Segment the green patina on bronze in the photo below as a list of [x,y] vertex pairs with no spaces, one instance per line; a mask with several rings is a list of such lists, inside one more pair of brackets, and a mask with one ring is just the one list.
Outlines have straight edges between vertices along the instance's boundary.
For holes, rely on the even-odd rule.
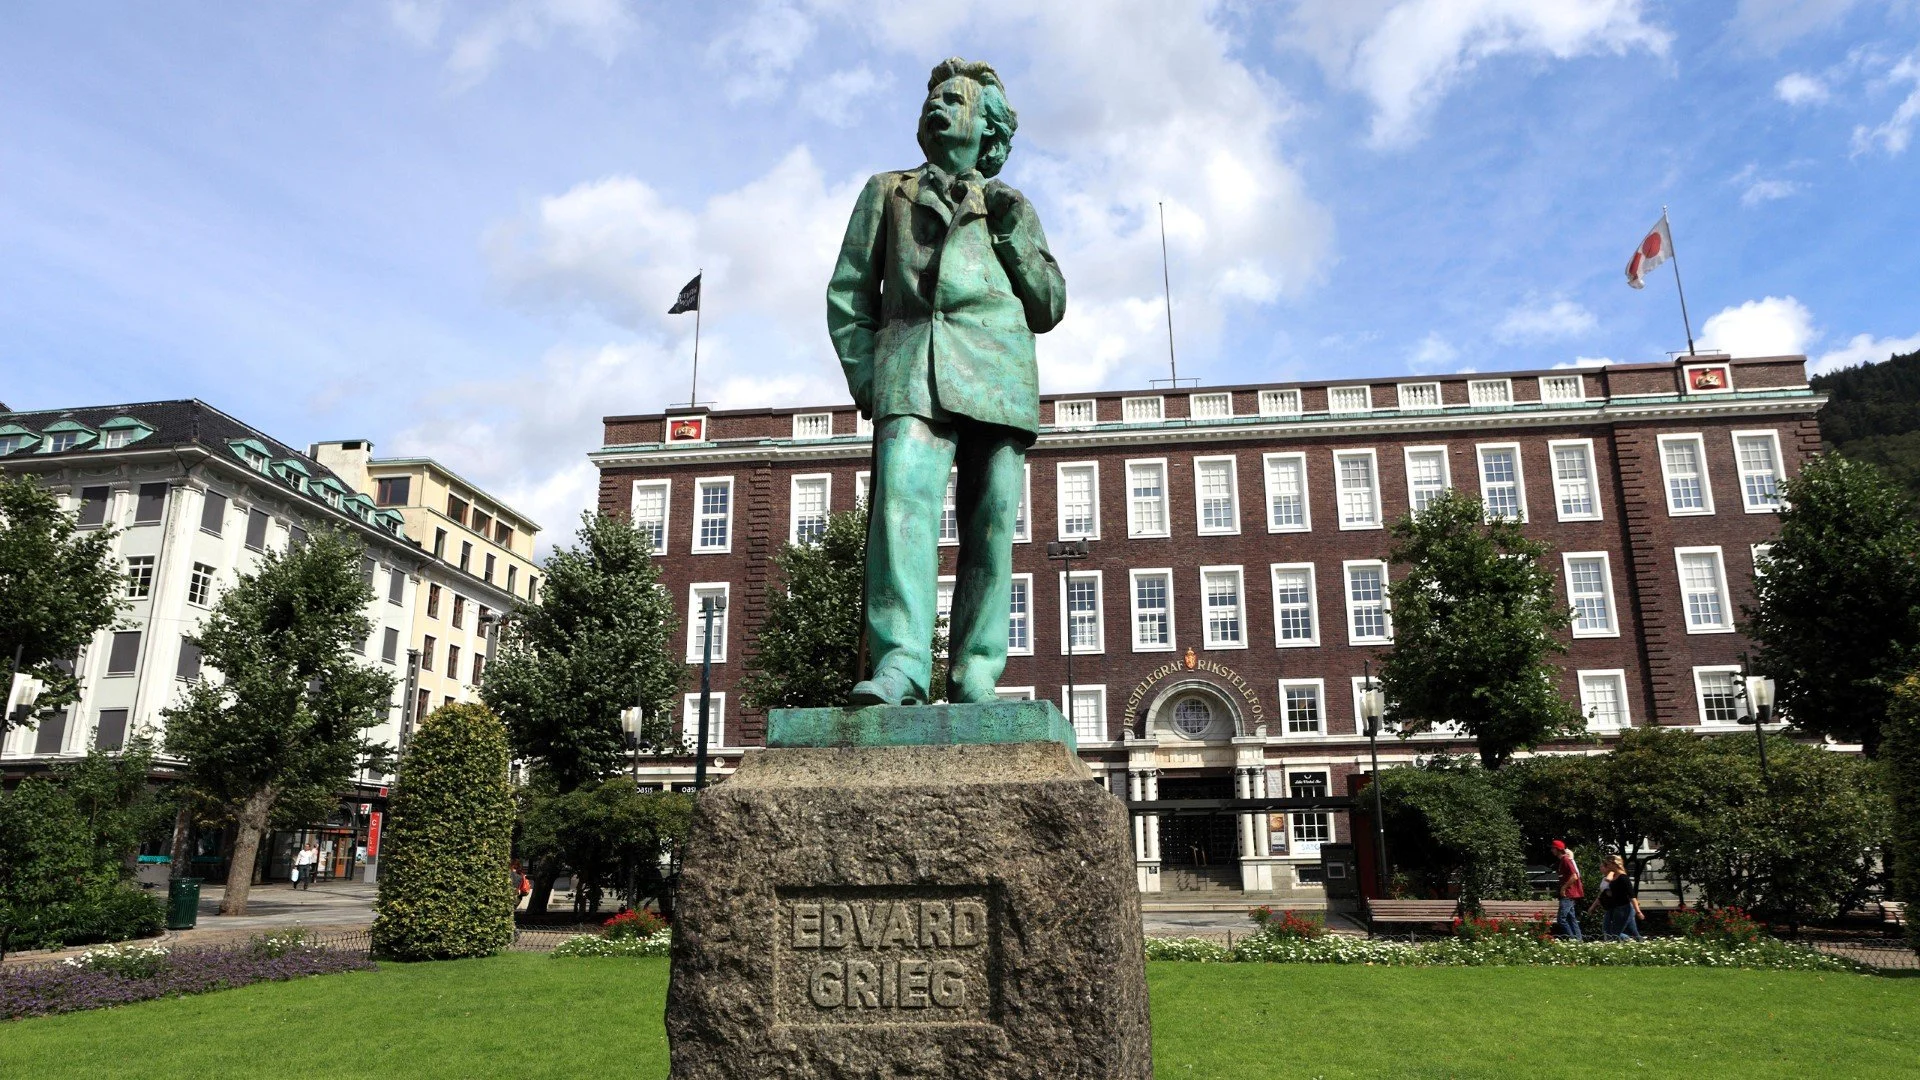
[[1056,706],[1046,701],[1002,701],[981,704],[834,708],[777,709],[770,712],[766,746],[772,748],[831,747],[924,746],[1034,742],[1059,742],[1077,750],[1073,729]]
[[936,610],[939,526],[950,469],[957,468],[956,507],[960,536],[950,626],[949,701],[990,704],[1006,658],[1012,539],[1024,482],[1024,457],[1040,426],[1034,336],[1057,326],[1065,311],[1065,285],[1030,202],[996,177],[1006,160],[1017,121],[997,75],[987,64],[950,59],[933,68],[917,134],[927,162],[914,169],[874,175],[859,195],[827,292],[829,329],[858,409],[874,420],[875,454],[868,543],[866,632],[873,676],[853,687],[853,704],[919,704],[928,700]]

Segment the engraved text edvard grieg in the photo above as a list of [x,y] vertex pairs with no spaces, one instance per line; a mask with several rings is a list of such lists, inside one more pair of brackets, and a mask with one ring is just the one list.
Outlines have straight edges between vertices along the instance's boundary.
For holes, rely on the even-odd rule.
[[942,891],[933,896],[917,890],[888,890],[889,896],[867,890],[781,892],[776,933],[777,1011],[788,1024],[975,1022],[986,1019],[991,1006],[990,907],[983,897]]

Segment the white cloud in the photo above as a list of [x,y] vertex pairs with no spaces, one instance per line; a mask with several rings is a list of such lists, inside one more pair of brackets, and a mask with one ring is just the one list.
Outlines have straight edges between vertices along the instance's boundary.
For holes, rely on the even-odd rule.
[[1751,208],[1767,202],[1789,197],[1801,191],[1804,185],[1799,182],[1779,179],[1755,179],[1749,183],[1743,192],[1741,199],[1742,205]]
[[1811,313],[1796,297],[1769,297],[1726,308],[1707,319],[1697,340],[1698,348],[1728,353],[1740,357],[1804,354],[1818,336],[1813,326]]
[[1518,307],[1509,312],[1494,331],[1496,339],[1507,342],[1550,340],[1582,334],[1596,326],[1596,317],[1581,305],[1570,300],[1560,299],[1544,306],[1536,304]]
[[1374,0],[1340,4],[1295,0],[1284,43],[1313,53],[1332,79],[1370,97],[1375,108],[1369,139],[1376,146],[1397,146],[1417,139],[1422,123],[1439,101],[1485,61],[1505,55],[1563,60],[1604,53],[1622,55],[1637,50],[1664,56],[1672,34],[1645,20],[1643,0]]
[[1574,360],[1558,362],[1553,365],[1553,369],[1568,369],[1604,367],[1616,363],[1612,358],[1604,357],[1598,357],[1576,356]]
[[799,103],[806,111],[837,127],[848,127],[860,120],[865,100],[892,86],[891,79],[878,76],[867,66],[862,65],[856,68],[834,72],[821,79],[811,80],[799,91]]
[[446,0],[391,0],[388,13],[397,30],[422,47],[435,47],[452,13],[462,17],[447,46],[446,69],[454,89],[464,89],[483,81],[492,72],[505,48],[512,44],[536,49],[545,47],[551,38],[559,34],[607,64],[625,47],[639,28],[626,0],[506,0],[476,14],[477,4],[450,5]]
[[1415,374],[1431,374],[1454,371],[1454,363],[1458,356],[1458,350],[1437,332],[1430,332],[1420,342],[1408,357],[1408,369]]
[[1741,0],[1731,24],[1734,32],[1751,44],[1770,51],[1806,34],[1827,28],[1841,20],[1861,0]]
[[1791,106],[1822,104],[1830,99],[1831,91],[1823,80],[1815,76],[1794,72],[1781,77],[1775,84],[1775,94],[1782,101]]
[[1845,346],[1822,353],[1809,366],[1809,375],[1824,374],[1848,367],[1882,362],[1894,355],[1909,354],[1920,350],[1920,332],[1905,338],[1877,338],[1870,334],[1861,333],[1854,336]]
[[1911,83],[1914,87],[1885,122],[1870,128],[1864,125],[1856,127],[1853,137],[1853,150],[1856,155],[1869,151],[1876,146],[1889,155],[1897,155],[1905,151],[1910,144],[1915,126],[1920,123],[1920,51],[1902,58],[1889,72],[1886,79],[1888,84]]
[[708,63],[726,73],[722,84],[730,101],[771,99],[782,89],[791,68],[815,37],[815,22],[790,0],[758,0],[726,31],[713,41],[708,50]]

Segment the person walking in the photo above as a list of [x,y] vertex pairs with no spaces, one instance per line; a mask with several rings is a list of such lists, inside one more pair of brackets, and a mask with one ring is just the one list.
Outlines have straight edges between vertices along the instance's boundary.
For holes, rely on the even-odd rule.
[[316,846],[312,841],[308,841],[294,857],[294,888],[303,890],[308,889],[317,871],[318,853]]
[[1559,936],[1574,941],[1583,940],[1579,919],[1578,901],[1585,896],[1580,873],[1572,853],[1563,840],[1556,839],[1552,843],[1558,865],[1559,879],[1559,897],[1558,916],[1554,929]]
[[1638,928],[1638,921],[1643,916],[1637,900],[1637,889],[1620,855],[1608,855],[1603,864],[1605,874],[1595,901],[1588,910],[1600,909],[1604,911],[1604,936],[1609,940],[1643,940]]

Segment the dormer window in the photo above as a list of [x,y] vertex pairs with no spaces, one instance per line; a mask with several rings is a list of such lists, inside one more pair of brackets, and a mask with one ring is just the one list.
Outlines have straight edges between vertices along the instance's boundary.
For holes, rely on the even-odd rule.
[[5,456],[20,452],[28,451],[40,441],[40,437],[25,429],[15,425],[0,426],[0,456]]
[[269,473],[295,492],[304,492],[308,491],[309,473],[305,466],[299,461],[292,459],[283,459],[272,463],[268,468]]
[[93,430],[72,421],[60,421],[45,428],[45,445],[41,452],[46,453],[61,453],[80,448],[93,441],[97,436]]
[[97,449],[115,449],[122,448],[147,437],[154,429],[139,420],[124,416],[115,418],[102,425]]
[[262,473],[270,473],[270,454],[264,445],[253,439],[243,439],[229,441],[229,448],[236,456],[250,467]]

